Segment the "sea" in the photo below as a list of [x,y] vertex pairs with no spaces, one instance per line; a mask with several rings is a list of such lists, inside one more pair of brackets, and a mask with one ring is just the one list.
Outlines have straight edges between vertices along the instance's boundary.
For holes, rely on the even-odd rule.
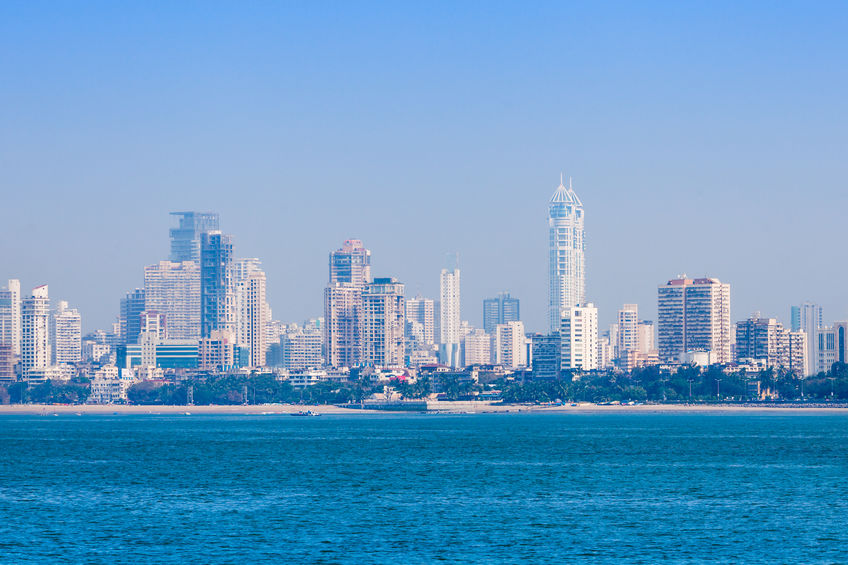
[[120,415],[0,416],[0,563],[238,563],[637,563],[848,563],[848,415],[828,413],[793,413],[775,410],[766,412],[568,414],[372,415],[293,417],[286,415]]

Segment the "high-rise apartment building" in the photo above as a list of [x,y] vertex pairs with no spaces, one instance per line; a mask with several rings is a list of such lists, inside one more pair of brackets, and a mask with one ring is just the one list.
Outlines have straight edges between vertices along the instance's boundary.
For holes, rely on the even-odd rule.
[[233,287],[231,278],[233,257],[233,246],[232,237],[216,230],[201,234],[201,337],[209,337],[212,331],[233,331]]
[[511,297],[509,293],[501,293],[496,297],[483,299],[483,322],[484,330],[491,335],[494,332],[495,326],[513,321],[520,321],[520,308],[519,299]]
[[461,328],[460,271],[454,254],[450,266],[441,270],[440,277],[440,300],[439,304],[440,332],[439,340],[440,346],[440,359],[442,363],[455,367],[459,365],[459,354],[462,335]]
[[145,311],[146,307],[146,303],[144,289],[137,288],[129,292],[120,300],[120,316],[119,314],[121,341],[124,344],[137,344],[141,323],[141,313]]
[[296,327],[286,331],[281,335],[280,340],[282,367],[289,370],[298,370],[313,369],[321,367],[323,363],[322,348],[322,331],[317,328]]
[[81,362],[81,317],[77,309],[69,309],[67,301],[60,301],[50,320],[50,342],[52,350],[52,364],[74,364]]
[[362,360],[363,319],[362,306],[362,295],[363,289],[350,283],[342,282],[335,282],[326,287],[324,293],[324,354],[327,365],[334,368],[351,367],[359,365]]
[[21,355],[21,298],[20,281],[16,279],[10,279],[5,287],[0,290],[0,345],[5,344],[11,347],[12,355]]
[[816,358],[813,364],[815,374],[828,371],[836,360],[836,333],[833,327],[823,327],[818,330],[817,335]]
[[423,344],[432,345],[435,343],[435,304],[434,300],[419,296],[406,300],[406,316],[407,322],[415,322],[421,324],[422,330],[422,338]]
[[792,372],[799,376],[804,376],[807,367],[806,356],[806,334],[801,331],[788,331],[774,318],[763,318],[756,313],[747,320],[736,322],[736,352],[737,360],[758,360],[763,362],[769,367],[779,367]]
[[23,377],[28,378],[32,372],[45,369],[51,365],[50,324],[50,311],[48,289],[48,285],[41,285],[33,289],[30,297],[22,299],[21,312],[21,368]]
[[563,309],[560,328],[561,358],[561,370],[573,370],[590,371],[598,368],[598,309],[591,303]]
[[644,355],[648,355],[656,351],[656,342],[655,338],[654,325],[653,321],[647,320],[640,320],[637,327],[638,339],[638,351]]
[[170,229],[170,261],[178,263],[186,261],[193,261],[199,264],[201,257],[201,239],[203,233],[219,230],[219,215],[215,213],[183,212],[172,212],[171,215],[179,218],[179,227]]
[[370,250],[366,249],[361,241],[356,239],[349,239],[344,242],[341,248],[329,254],[329,280],[324,292],[324,357],[327,365],[336,368],[357,366],[362,362],[364,350],[364,327],[362,295],[366,285],[371,282],[371,259]]
[[818,335],[819,331],[824,327],[823,320],[823,310],[820,305],[810,302],[805,302],[800,305],[791,307],[791,325],[792,331],[804,331],[807,335],[807,367],[804,373],[806,375],[811,375],[817,373],[818,346],[819,342]]
[[393,278],[376,278],[366,285],[362,294],[363,314],[363,361],[374,366],[385,367],[399,367],[404,365],[405,351],[405,314],[404,285]]
[[639,337],[638,328],[639,324],[638,315],[638,306],[635,304],[624,304],[622,308],[618,312],[617,318],[618,322],[617,349],[619,356],[624,356],[626,351],[634,351],[639,349]]
[[266,299],[266,277],[257,258],[236,260],[233,264],[232,276],[233,298],[233,326],[239,346],[248,349],[249,367],[260,367],[265,365],[265,358],[268,341],[269,309]]
[[490,364],[492,361],[492,336],[481,329],[475,329],[465,336],[462,343],[463,365],[467,366],[481,364]]
[[730,285],[713,278],[692,279],[681,277],[670,281],[658,287],[658,331],[659,359],[664,362],[680,362],[681,356],[690,351],[710,351],[712,363],[723,364],[731,362],[731,347],[732,343],[730,313]]
[[180,340],[198,340],[201,335],[201,284],[199,264],[189,261],[179,263],[163,261],[157,264],[145,267],[145,310],[156,312],[165,316],[169,338]]
[[511,321],[506,323],[496,325],[492,338],[492,355],[494,362],[513,369],[527,366],[527,350],[524,324],[520,321]]
[[330,284],[338,282],[343,283],[348,283],[361,288],[371,281],[371,255],[370,250],[366,249],[360,239],[349,239],[344,242],[341,248],[330,253],[329,270],[329,280]]
[[552,379],[559,378],[560,374],[561,354],[561,346],[560,337],[558,331],[550,334],[534,334],[532,338],[532,344],[531,346],[532,356],[531,362],[533,374],[534,379]]
[[559,331],[562,311],[585,302],[584,213],[582,202],[572,188],[570,178],[568,188],[564,187],[562,180],[549,202],[548,211],[549,245],[549,317],[550,331]]

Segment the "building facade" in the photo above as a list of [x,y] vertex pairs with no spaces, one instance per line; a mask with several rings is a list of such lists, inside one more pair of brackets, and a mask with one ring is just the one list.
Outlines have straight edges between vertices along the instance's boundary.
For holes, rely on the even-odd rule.
[[501,293],[496,297],[483,299],[483,324],[485,333],[493,334],[495,328],[498,324],[502,324],[514,321],[520,321],[520,308],[519,299],[511,297],[509,293]]
[[157,312],[165,316],[169,337],[175,339],[199,339],[201,335],[200,312],[201,297],[200,268],[196,262],[188,261],[179,263],[164,261],[145,268],[145,310]]
[[549,202],[548,212],[549,246],[549,323],[551,332],[559,330],[562,310],[582,304],[585,300],[585,250],[584,209],[581,201],[572,188],[570,179],[568,188],[564,187],[562,180]]
[[209,337],[212,331],[234,331],[232,268],[233,258],[233,247],[232,236],[224,234],[218,230],[201,233],[201,289],[201,337]]
[[810,302],[805,302],[800,305],[791,307],[791,327],[792,331],[802,331],[806,333],[807,337],[807,367],[804,374],[811,375],[817,373],[817,361],[819,357],[818,347],[819,343],[818,335],[824,326],[823,319],[823,310],[820,305]]
[[0,344],[10,345],[13,357],[21,355],[21,298],[20,281],[16,279],[10,279],[5,287],[0,290]]
[[22,300],[21,315],[21,365],[22,375],[25,379],[30,377],[30,373],[39,370],[43,370],[51,365],[50,324],[50,307],[48,289],[48,285],[41,285],[33,289],[30,296]]
[[441,269],[440,278],[439,326],[440,330],[439,342],[440,346],[440,361],[444,364],[454,367],[460,365],[459,354],[462,336],[461,327],[461,314],[460,269],[455,265],[451,268]]
[[682,355],[690,351],[711,351],[711,362],[718,364],[725,364],[731,362],[732,344],[730,313],[730,285],[713,278],[692,279],[681,277],[670,281],[658,287],[658,340],[659,358],[662,362],[679,363]]
[[496,325],[492,338],[492,356],[495,363],[514,369],[528,366],[526,340],[524,324],[520,321],[511,321],[506,323]]
[[563,309],[560,329],[559,333],[561,345],[561,370],[570,370],[590,371],[598,368],[598,310],[592,303],[581,306],[575,306]]
[[380,367],[400,367],[404,365],[405,355],[405,319],[406,307],[404,297],[404,285],[393,278],[377,278],[366,285],[362,295],[363,311],[364,363]]
[[52,351],[52,364],[75,364],[81,362],[81,317],[77,309],[69,309],[67,301],[60,301],[56,309],[51,316],[50,335],[50,340]]
[[141,288],[137,288],[129,292],[120,300],[120,316],[119,314],[121,341],[124,344],[130,344],[137,343],[141,322],[140,318],[141,314],[146,308],[145,290]]
[[432,346],[435,342],[435,302],[434,300],[417,296],[417,297],[406,300],[406,316],[407,322],[413,322],[421,324],[422,334],[421,338],[424,344]]
[[180,263],[190,260],[200,265],[201,255],[201,244],[202,234],[211,231],[220,230],[220,222],[219,215],[215,213],[185,212],[172,212],[171,215],[179,219],[178,227],[170,229],[170,261]]

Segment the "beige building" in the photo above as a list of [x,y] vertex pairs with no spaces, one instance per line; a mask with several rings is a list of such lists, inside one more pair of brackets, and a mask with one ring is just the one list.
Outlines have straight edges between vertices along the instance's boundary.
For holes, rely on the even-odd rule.
[[659,357],[662,362],[679,363],[682,355],[689,351],[709,351],[712,363],[723,364],[731,362],[732,344],[730,313],[730,285],[713,278],[692,279],[681,277],[670,281],[658,287],[658,343]]

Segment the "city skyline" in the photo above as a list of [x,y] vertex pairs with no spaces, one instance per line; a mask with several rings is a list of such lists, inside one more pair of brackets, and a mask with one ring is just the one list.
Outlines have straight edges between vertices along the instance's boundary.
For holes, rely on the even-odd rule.
[[[462,258],[464,318],[480,326],[479,301],[506,289],[521,298],[527,330],[544,330],[547,303],[545,205],[561,171],[572,178],[587,210],[587,299],[598,306],[602,326],[612,321],[620,303],[639,303],[644,319],[655,319],[653,288],[679,273],[733,282],[732,310],[741,317],[757,310],[788,323],[788,306],[809,300],[822,305],[829,319],[848,318],[839,282],[845,278],[835,243],[845,203],[846,77],[838,72],[847,44],[832,10],[814,5],[803,10],[769,6],[767,26],[762,25],[763,11],[751,5],[700,11],[691,19],[659,5],[605,7],[554,5],[494,11],[482,18],[469,7],[410,8],[406,13],[342,6],[334,19],[314,6],[214,12],[172,6],[166,23],[142,5],[133,9],[138,20],[106,8],[97,14],[58,7],[48,15],[34,5],[6,4],[0,10],[5,26],[0,45],[10,64],[0,95],[11,109],[0,145],[0,182],[5,187],[0,223],[10,236],[0,239],[0,280],[19,278],[26,289],[46,282],[83,313],[85,330],[109,325],[122,292],[140,286],[140,267],[169,257],[165,233],[173,227],[170,211],[211,210],[222,214],[221,229],[236,236],[241,255],[263,258],[270,302],[279,319],[299,320],[320,314],[325,252],[347,238],[361,238],[375,254],[375,276],[393,275],[405,283],[408,295],[436,296],[443,253],[458,250]],[[752,234],[760,235],[750,253],[737,252]],[[779,270],[766,288],[754,281]],[[798,192],[805,193],[803,214],[798,209]],[[568,41],[562,42],[556,29],[568,29]],[[358,22],[358,32],[341,22]]]

